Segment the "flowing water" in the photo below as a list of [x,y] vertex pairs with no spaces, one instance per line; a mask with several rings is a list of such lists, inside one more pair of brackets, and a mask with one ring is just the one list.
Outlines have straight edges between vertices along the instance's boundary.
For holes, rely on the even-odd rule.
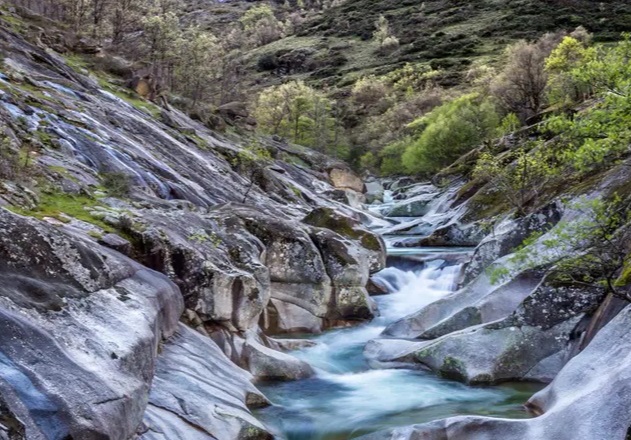
[[363,348],[369,340],[377,338],[388,324],[451,292],[454,288],[461,268],[456,259],[444,259],[442,256],[464,251],[462,249],[415,248],[405,250],[405,256],[418,256],[421,261],[387,268],[375,276],[386,283],[392,293],[375,298],[381,315],[369,323],[352,328],[335,330],[310,338],[319,344],[313,347],[291,353],[310,363],[317,371],[316,377],[294,382],[261,384],[260,388],[275,405],[259,412],[258,416],[280,437],[291,439],[345,439],[385,428],[418,423],[459,414],[477,414],[510,417],[528,417],[520,405],[534,392],[530,386],[472,387],[439,378],[427,371],[399,369],[371,369],[363,355]]

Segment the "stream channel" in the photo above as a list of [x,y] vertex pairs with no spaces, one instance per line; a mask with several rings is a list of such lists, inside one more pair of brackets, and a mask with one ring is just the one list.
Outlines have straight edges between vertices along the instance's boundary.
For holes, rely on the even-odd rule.
[[317,371],[314,377],[292,382],[279,382],[258,384],[259,389],[272,401],[273,405],[257,412],[257,416],[280,438],[292,440],[314,440],[347,439],[383,429],[420,423],[455,415],[469,414],[516,418],[530,417],[521,406],[540,386],[524,384],[509,384],[491,387],[474,387],[441,378],[428,371],[396,368],[372,368],[362,353],[369,340],[379,338],[387,325],[454,291],[462,268],[462,262],[473,249],[469,248],[397,248],[391,246],[399,237],[385,236],[388,247],[388,267],[374,276],[388,287],[389,294],[372,297],[378,305],[379,316],[369,322],[355,327],[332,330],[319,335],[304,335],[315,342],[316,346],[294,351],[290,354],[308,362]]

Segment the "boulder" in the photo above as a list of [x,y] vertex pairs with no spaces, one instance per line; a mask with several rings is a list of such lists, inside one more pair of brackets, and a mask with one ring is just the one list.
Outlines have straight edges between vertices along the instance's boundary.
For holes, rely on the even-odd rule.
[[383,269],[386,263],[386,248],[385,243],[380,236],[364,228],[359,221],[353,219],[333,209],[320,207],[313,210],[303,219],[304,223],[315,227],[328,229],[348,239],[357,240],[370,264],[369,269],[371,273],[375,273]]
[[180,324],[176,333],[165,345],[157,361],[155,376],[144,420],[146,431],[140,436],[140,440],[201,439],[231,440],[236,439],[269,439],[273,438],[250,412],[247,403],[266,400],[251,383],[252,376],[232,363],[212,340]]
[[308,378],[314,374],[314,371],[310,365],[305,362],[287,354],[269,348],[256,341],[247,341],[244,351],[244,356],[249,370],[257,380],[296,380]]
[[464,325],[465,329],[446,334],[430,342],[414,354],[416,361],[446,377],[464,381],[468,383],[497,383],[505,381],[552,377],[568,359],[574,345],[585,330],[585,324],[605,298],[605,289],[600,287],[589,287],[559,284],[551,273],[507,318],[476,326]]
[[353,190],[359,193],[365,193],[365,188],[364,183],[361,178],[356,175],[351,171],[346,169],[334,168],[329,171],[329,177],[334,187],[340,189],[348,189]]
[[464,283],[471,281],[495,260],[512,252],[534,233],[545,233],[561,220],[561,207],[556,203],[552,203],[525,217],[517,219],[506,219],[495,226],[493,232],[483,239],[476,249],[472,259],[465,271]]
[[394,337],[424,339],[433,339],[464,328],[505,318],[511,314],[525,298],[535,290],[543,278],[543,272],[535,271],[525,271],[514,276],[502,283],[494,284],[487,273],[483,273],[475,280],[461,289],[426,306],[422,309],[390,324],[384,331],[385,335]]
[[425,215],[429,212],[431,202],[436,198],[436,194],[430,193],[425,194],[421,194],[396,203],[387,211],[386,215],[390,217],[421,217]]
[[631,343],[628,337],[628,330],[631,325],[631,306],[627,306],[599,332],[585,349],[565,365],[550,385],[535,395],[528,401],[527,406],[536,417],[526,420],[516,420],[475,416],[459,416],[417,425],[392,429],[360,437],[364,440],[443,440],[447,438],[474,440],[503,439],[580,440],[605,439],[623,439],[627,437],[631,419],[628,409],[631,399]]
[[365,182],[366,194],[365,192],[366,199],[366,203],[382,202],[383,200],[385,190],[383,185],[381,181],[375,179],[371,180]]
[[182,298],[177,287],[163,275],[147,269],[118,253],[97,245],[93,241],[66,234],[56,227],[0,209],[0,278],[3,288],[0,298],[0,349],[3,367],[1,392],[8,410],[22,423],[27,438],[73,438],[89,440],[108,439],[125,440],[132,437],[141,423],[148,396],[159,344],[174,333],[183,308]]

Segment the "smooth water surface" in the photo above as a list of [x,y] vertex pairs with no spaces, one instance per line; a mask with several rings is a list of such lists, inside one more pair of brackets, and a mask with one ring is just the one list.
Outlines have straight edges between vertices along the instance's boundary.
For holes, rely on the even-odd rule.
[[[425,262],[421,268],[404,271],[392,266],[377,274],[393,293],[375,298],[379,306],[380,316],[369,323],[352,328],[331,331],[312,338],[319,345],[291,353],[309,363],[317,370],[317,375],[309,379],[293,382],[264,384],[259,387],[275,406],[259,411],[258,415],[277,435],[290,439],[345,439],[385,428],[424,422],[458,414],[478,414],[511,417],[528,417],[520,406],[533,392],[535,388],[522,385],[518,388],[509,386],[480,388],[445,380],[425,371],[398,369],[371,370],[363,356],[364,345],[371,339],[378,338],[388,324],[442,297],[455,289],[461,265],[447,265],[444,259]],[[416,249],[417,254],[423,254],[428,249]]]

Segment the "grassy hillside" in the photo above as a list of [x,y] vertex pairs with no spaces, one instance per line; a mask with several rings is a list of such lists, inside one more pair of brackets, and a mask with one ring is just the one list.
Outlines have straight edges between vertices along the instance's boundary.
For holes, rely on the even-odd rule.
[[[462,73],[475,63],[486,63],[496,58],[508,44],[520,39],[536,39],[544,33],[561,29],[570,30],[582,25],[595,35],[596,41],[611,41],[619,38],[620,33],[631,30],[631,3],[624,0],[596,2],[589,0],[430,0],[422,2],[414,0],[389,1],[385,0],[352,0],[328,9],[304,22],[294,35],[256,49],[249,54],[251,70],[257,71],[255,83],[260,85],[277,82],[280,76],[306,79],[318,85],[346,86],[365,74],[384,74],[408,63],[426,63],[445,72],[439,80],[443,86],[456,86],[462,81]],[[384,15],[401,44],[399,50],[389,55],[378,55],[376,43],[371,38],[379,15]],[[278,68],[265,71],[255,65],[261,58],[270,56],[278,60]],[[292,58],[296,60],[295,65],[286,65]]]

